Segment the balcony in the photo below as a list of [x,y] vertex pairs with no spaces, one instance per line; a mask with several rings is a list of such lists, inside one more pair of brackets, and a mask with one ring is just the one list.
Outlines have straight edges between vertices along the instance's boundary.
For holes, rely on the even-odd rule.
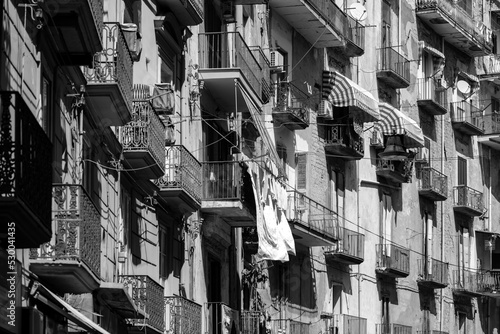
[[468,135],[480,135],[484,134],[484,122],[482,112],[479,108],[466,101],[456,102],[450,103],[451,116],[451,120],[453,128],[464,133]]
[[331,125],[325,125],[325,141],[324,145],[326,153],[346,160],[358,160],[364,158],[364,139],[356,132],[353,124],[352,124],[350,120],[345,122],[339,121],[335,123],[343,123],[345,124]]
[[428,198],[434,201],[443,201],[447,199],[448,195],[448,185],[447,176],[433,168],[428,166],[419,166],[417,169],[418,191],[420,196]]
[[376,324],[376,334],[412,334],[412,327],[398,324],[387,323],[385,324]]
[[408,159],[400,161],[383,160],[379,159],[377,163],[376,170],[376,175],[383,177],[388,180],[397,183],[409,183],[412,181],[413,161]]
[[260,331],[260,319],[262,315],[262,313],[261,312],[249,311],[241,311],[241,334],[258,334]]
[[379,274],[385,275],[396,278],[401,277],[408,277],[410,270],[410,250],[393,244],[377,244],[376,247],[376,255],[377,259],[376,268],[376,272]]
[[333,333],[338,334],[349,334],[353,333],[360,334],[367,334],[367,319],[349,315],[341,314],[334,314],[332,324],[333,329]]
[[145,179],[152,179],[157,178],[164,174],[165,150],[165,127],[147,99],[134,100],[133,105],[132,119],[127,125],[117,128],[117,137],[122,145],[125,162],[127,168],[137,170],[131,174],[136,178]]
[[478,137],[478,142],[482,144],[494,148],[492,149],[500,150],[500,111],[496,110],[493,110],[488,100],[488,106],[484,111],[483,121],[484,123],[484,134]]
[[472,16],[472,2],[464,1],[442,0],[438,1],[434,0],[416,0],[416,15],[426,23],[432,29],[446,41],[467,54],[472,57],[482,56],[491,53],[493,46],[491,35],[491,30],[486,27],[481,21]]
[[159,5],[168,7],[173,13],[180,23],[186,26],[190,26],[197,25],[203,22],[204,12],[204,5],[203,0],[159,0],[158,3]]
[[454,294],[463,295],[471,297],[477,297],[481,295],[479,287],[480,287],[481,274],[468,270],[463,269],[453,270],[452,285],[451,287]]
[[[199,34],[199,75],[203,78],[205,85],[210,91],[212,96],[221,108],[225,110],[233,110],[241,106],[236,105],[235,93],[237,96],[237,101],[246,101],[246,96],[242,95],[241,90],[242,88],[256,105],[268,102],[264,98],[269,95],[269,65],[267,58],[262,60],[263,54],[258,52],[256,48],[251,49],[245,42],[241,35],[237,32],[216,32],[214,33],[205,33]],[[239,84],[241,89],[236,90],[235,81]]]
[[59,55],[58,59],[65,65],[75,66],[78,65],[91,65],[93,54],[101,51],[103,47],[101,42],[103,27],[103,0],[80,0],[68,1],[48,0],[43,4],[50,18],[44,18],[48,25],[51,36],[55,43],[56,51]]
[[447,91],[443,89],[437,89],[434,78],[424,78],[422,79],[417,79],[418,93],[417,99],[417,103],[420,108],[426,112],[431,115],[442,115],[446,114],[448,110],[447,95]]
[[101,230],[100,213],[82,186],[78,184],[55,184],[52,188],[52,228],[54,233],[51,241],[42,245],[38,248],[31,248],[29,256],[31,260],[30,270],[42,279],[56,291],[60,293],[71,293],[78,294],[91,292],[99,287],[100,282]]
[[269,5],[312,45],[318,48],[344,46],[347,29],[347,15],[337,6],[333,0],[280,0],[278,1],[272,0]]
[[242,167],[238,162],[206,162],[202,164],[202,180],[203,184],[202,203],[201,208],[203,212],[216,214],[223,218],[228,224],[234,227],[255,226],[255,202],[253,196],[253,189],[248,176],[243,172]]
[[410,83],[410,61],[397,51],[391,47],[385,47],[377,50],[378,61],[377,66],[377,77],[379,80],[396,89],[409,87]]
[[[476,58],[478,62],[477,70],[477,74],[479,78],[484,79],[488,79],[498,84],[498,78],[500,75],[500,55],[496,54],[491,54]],[[496,28],[500,28],[498,25]]]
[[454,198],[453,206],[454,210],[465,214],[471,216],[478,216],[482,215],[484,211],[483,194],[480,192],[469,187],[464,185],[455,186],[453,190]]
[[337,214],[329,209],[318,203],[296,190],[288,191],[288,202],[286,214],[290,226],[296,242],[308,247],[319,246],[333,246],[339,239],[339,218]]
[[175,296],[165,297],[166,333],[185,334],[202,333],[202,306],[194,302],[183,297]]
[[51,179],[52,168],[51,163],[52,145],[44,131],[25,103],[21,95],[15,92],[0,91],[1,102],[0,109],[1,118],[0,139],[0,219],[3,223],[0,232],[6,236],[8,231],[7,224],[11,222],[15,223],[15,244],[17,248],[37,247],[41,244],[50,240],[52,234],[50,213]]
[[133,318],[142,319],[145,317],[143,310],[138,309],[135,304],[130,293],[125,287],[123,283],[103,282],[101,284],[94,294],[99,301],[101,303],[112,309],[114,313],[115,313],[123,319]]
[[204,323],[206,327],[203,333],[208,334],[215,334],[238,333],[240,332],[239,327],[239,312],[231,308],[224,303],[220,302],[209,302],[205,303],[204,310]]
[[174,207],[191,212],[198,210],[201,206],[202,190],[202,164],[191,154],[187,148],[181,145],[173,145],[165,148],[165,155],[166,159],[165,166],[165,172],[164,176],[154,181],[159,188],[160,197],[164,199]]
[[356,265],[362,263],[364,260],[364,246],[365,236],[357,232],[341,227],[340,230],[340,238],[335,246],[331,246],[327,247],[324,253],[327,262],[338,262],[343,263],[349,265]]
[[487,272],[483,272],[480,274],[479,287],[479,291],[482,295],[487,296],[494,298],[500,298],[500,272],[496,271],[489,271]]
[[290,82],[281,82],[277,84],[277,98],[276,107],[272,109],[273,122],[274,126],[278,127],[282,125],[293,131],[307,128],[309,125],[309,120],[310,96],[303,92]]
[[448,264],[434,259],[428,258],[418,259],[418,276],[417,280],[418,284],[431,288],[445,288],[448,284]]
[[348,25],[347,30],[346,41],[345,54],[349,57],[355,57],[360,56],[364,54],[365,40],[365,27],[358,21],[351,17],[352,16],[347,15],[347,23]]
[[419,334],[448,334],[450,333],[442,331],[436,330],[417,330],[416,333]]
[[164,289],[161,285],[155,282],[151,277],[144,275],[119,275],[118,279],[129,291],[135,305],[139,310],[143,310],[146,315],[145,319],[130,318],[126,320],[129,333],[147,333],[151,332],[164,333],[165,327],[165,312]]
[[122,126],[131,121],[132,102],[133,66],[132,57],[127,45],[125,38],[119,23],[104,23],[103,34],[103,51],[96,53],[93,58],[91,67],[81,67],[87,82],[86,89],[88,105],[96,120],[100,120],[103,125]]

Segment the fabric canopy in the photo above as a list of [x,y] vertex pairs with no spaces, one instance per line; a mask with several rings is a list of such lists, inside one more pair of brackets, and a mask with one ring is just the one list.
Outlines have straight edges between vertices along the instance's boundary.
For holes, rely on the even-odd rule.
[[399,110],[386,103],[380,103],[380,111],[381,119],[375,125],[382,134],[386,136],[397,135],[404,135],[404,146],[408,148],[424,147],[424,139],[422,131],[418,123],[414,120],[404,114]]
[[377,121],[380,117],[379,112],[378,101],[366,90],[351,80],[337,72],[323,71],[322,85],[322,101],[323,113],[327,116],[335,117],[334,112],[332,107],[350,107],[349,111],[353,114],[353,117],[358,118],[365,122]]

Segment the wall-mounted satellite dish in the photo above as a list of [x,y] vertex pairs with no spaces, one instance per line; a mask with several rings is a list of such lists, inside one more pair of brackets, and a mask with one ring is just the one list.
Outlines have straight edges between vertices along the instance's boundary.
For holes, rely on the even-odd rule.
[[366,19],[367,15],[367,12],[365,7],[360,3],[354,3],[349,6],[348,11],[349,15],[358,21],[362,21]]
[[469,83],[467,81],[463,80],[459,80],[456,85],[457,88],[462,94],[467,95],[471,93],[471,87]]

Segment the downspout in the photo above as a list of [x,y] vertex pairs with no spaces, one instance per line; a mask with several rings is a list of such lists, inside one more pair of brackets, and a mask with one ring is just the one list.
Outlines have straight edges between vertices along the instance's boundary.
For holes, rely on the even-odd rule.
[[[445,170],[445,162],[444,164],[445,154],[444,155],[445,150],[444,133],[445,128],[444,124],[445,122],[444,115],[440,115],[441,127],[441,163],[440,170],[443,175],[446,175]],[[445,236],[444,211],[444,201],[440,201],[440,205],[441,237],[441,262],[444,263],[444,240]],[[444,296],[443,289],[440,289],[440,317],[439,321],[440,325],[440,331],[442,332],[444,327],[443,320],[444,305],[443,304],[444,300]],[[444,53],[444,41],[441,37],[441,49]],[[448,179],[447,182],[449,184]]]

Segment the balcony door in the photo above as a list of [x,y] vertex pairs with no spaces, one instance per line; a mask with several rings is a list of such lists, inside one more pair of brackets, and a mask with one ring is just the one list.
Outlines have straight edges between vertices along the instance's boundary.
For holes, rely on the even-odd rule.
[[457,157],[457,185],[462,185],[467,186],[467,160],[461,157]]
[[460,284],[462,288],[466,288],[466,280],[470,278],[466,274],[465,270],[468,270],[470,266],[469,258],[470,240],[469,230],[468,227],[460,226],[459,229],[459,242],[458,247],[459,245],[458,253],[459,259],[459,274]]

